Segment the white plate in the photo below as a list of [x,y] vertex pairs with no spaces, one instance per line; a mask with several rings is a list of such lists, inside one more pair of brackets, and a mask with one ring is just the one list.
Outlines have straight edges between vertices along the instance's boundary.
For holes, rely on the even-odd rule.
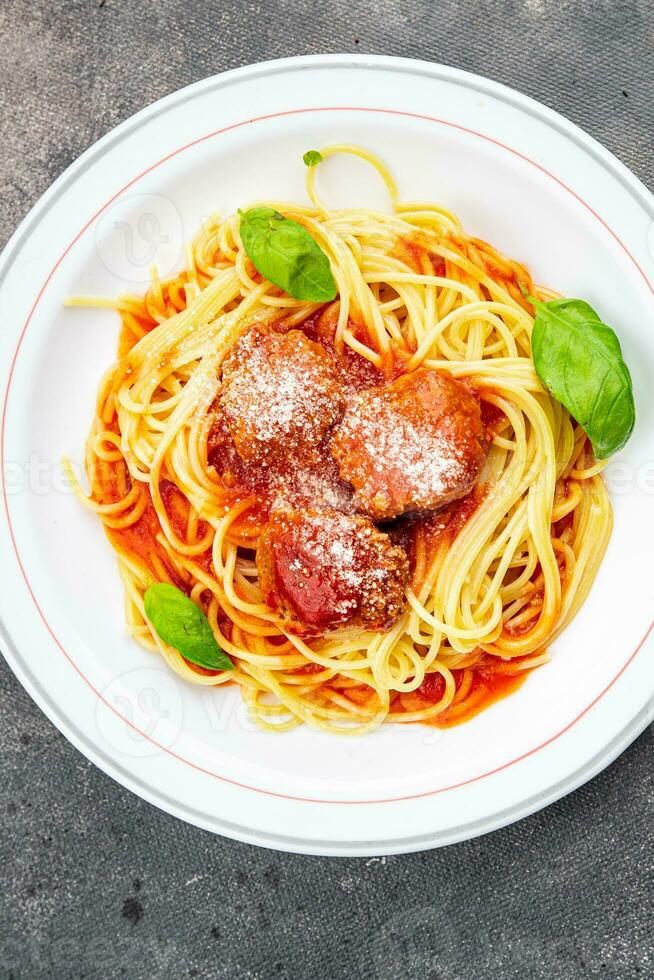
[[[128,120],[83,155],[40,200],[6,248],[0,271],[3,490],[7,517],[0,525],[2,647],[16,675],[57,727],[97,765],[133,791],[179,817],[228,836],[289,850],[339,855],[413,851],[481,834],[530,813],[577,786],[604,767],[641,731],[653,713],[652,637],[654,525],[653,510],[654,245],[652,196],[617,160],[563,118],[508,89],[454,69],[397,59],[325,56],[268,63],[214,77],[170,96]],[[198,690],[184,685],[124,634],[120,579],[101,527],[67,492],[58,460],[67,453],[80,462],[99,377],[113,358],[118,323],[111,311],[64,309],[61,301],[71,293],[113,294],[143,287],[153,258],[165,274],[182,261],[182,247],[207,213],[264,198],[304,199],[302,152],[336,140],[365,144],[388,162],[405,197],[438,200],[461,215],[467,229],[529,265],[537,280],[589,301],[618,329],[635,382],[639,424],[627,449],[609,468],[617,521],[613,539],[592,594],[577,619],[554,645],[552,663],[531,675],[520,691],[463,726],[442,733],[417,726],[388,727],[362,739],[344,739],[303,729],[281,736],[252,730],[236,692]],[[358,161],[337,160],[320,176],[327,198],[337,204],[386,203],[374,173]]]

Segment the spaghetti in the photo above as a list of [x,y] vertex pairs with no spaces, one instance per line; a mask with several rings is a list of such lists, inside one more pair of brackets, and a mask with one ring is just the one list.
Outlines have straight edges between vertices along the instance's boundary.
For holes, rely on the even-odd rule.
[[[456,724],[516,688],[529,671],[547,660],[547,647],[579,610],[591,586],[610,536],[612,517],[608,496],[584,431],[541,386],[530,355],[532,316],[520,286],[544,300],[556,295],[533,285],[526,269],[464,232],[455,216],[436,204],[400,200],[394,180],[378,159],[356,146],[332,146],[322,151],[322,159],[343,151],[366,159],[383,179],[392,200],[392,213],[327,209],[316,188],[316,166],[306,171],[310,206],[281,203],[270,206],[304,226],[329,259],[339,298],[331,306],[294,299],[258,275],[241,244],[238,215],[208,220],[188,250],[187,269],[165,281],[155,274],[144,297],[124,296],[114,303],[123,321],[117,360],[102,380],[85,457],[91,494],[84,499],[99,516],[118,555],[129,630],[142,645],[157,652],[188,682],[211,687],[237,682],[252,714],[264,728],[283,731],[302,723],[344,734],[367,732],[383,722]],[[331,320],[333,355],[349,366],[351,384],[360,391],[420,371],[442,372],[466,385],[480,402],[488,448],[479,481],[470,493],[436,512],[407,519],[395,533],[409,557],[408,581],[400,614],[386,630],[351,624],[316,635],[299,635],[263,598],[256,558],[257,545],[269,522],[271,474],[249,481],[216,450],[216,413],[224,364],[253,329],[282,334],[295,330],[310,337],[320,317]],[[144,593],[154,581],[176,584],[204,611],[219,644],[235,665],[232,671],[210,671],[192,663],[160,639],[144,612]],[[308,495],[308,503],[346,512],[352,501],[331,458],[312,468],[286,472],[283,491]]]

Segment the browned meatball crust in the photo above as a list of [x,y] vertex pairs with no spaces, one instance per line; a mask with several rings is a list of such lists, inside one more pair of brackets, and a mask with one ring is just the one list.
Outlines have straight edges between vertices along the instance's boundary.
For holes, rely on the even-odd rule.
[[312,455],[330,427],[341,414],[343,403],[343,389],[331,355],[321,344],[311,341],[300,331],[292,330],[284,334],[254,328],[241,338],[224,362],[219,403],[238,454],[245,461],[264,465],[293,456]]
[[357,509],[378,521],[390,519],[404,513],[434,510],[466,495],[478,480],[486,456],[486,438],[478,399],[465,385],[445,373],[422,369],[400,377],[390,385],[362,392],[352,400],[334,434],[331,447],[342,478],[354,486]]
[[346,515],[336,512],[318,514],[313,511],[285,511],[274,515],[260,537],[257,552],[257,564],[260,584],[265,602],[278,612],[287,631],[303,635],[318,635],[337,627],[350,626],[383,629],[393,625],[403,610],[409,569],[406,552],[364,517]]

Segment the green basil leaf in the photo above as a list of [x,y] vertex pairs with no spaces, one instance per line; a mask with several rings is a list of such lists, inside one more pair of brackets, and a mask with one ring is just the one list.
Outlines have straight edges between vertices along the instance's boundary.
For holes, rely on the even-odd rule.
[[602,322],[597,313],[585,301],[567,299],[542,302],[527,296],[536,310],[532,339],[532,355],[538,376],[555,398],[564,405],[590,438],[597,459],[605,459],[624,446],[633,431],[635,420],[635,409],[631,376],[622,356],[619,340],[612,328]]
[[313,150],[308,150],[303,156],[303,160],[304,164],[308,167],[312,167],[323,161],[323,156],[319,151]]
[[244,249],[260,274],[294,298],[314,302],[326,302],[334,299],[337,291],[328,258],[308,232],[301,224],[285,217],[271,208],[261,207],[241,213],[240,233]]
[[621,355],[621,347],[617,336],[614,330],[603,323],[597,313],[587,302],[577,299],[563,299],[552,300],[546,304],[550,312],[564,316],[568,322],[578,325],[592,321],[596,324],[594,332],[596,339],[604,341],[607,347]]
[[202,610],[178,588],[168,583],[157,583],[147,589],[144,596],[145,613],[147,618],[163,641],[177,650],[187,660],[206,669],[215,670],[232,670],[234,665],[218,644],[207,618]]

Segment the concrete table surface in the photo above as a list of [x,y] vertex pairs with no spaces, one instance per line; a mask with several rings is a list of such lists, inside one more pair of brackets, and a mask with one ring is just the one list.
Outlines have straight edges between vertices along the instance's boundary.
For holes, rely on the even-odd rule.
[[[280,854],[224,840],[176,821],[121,788],[87,762],[42,716],[2,661],[0,668],[0,979],[57,978],[359,978],[474,980],[478,978],[625,978],[654,976],[652,823],[654,818],[653,731],[647,731],[608,771],[549,809],[500,832],[443,850],[385,859],[320,859]],[[347,51],[412,56],[466,68],[510,85],[563,113],[603,143],[654,190],[654,7],[650,0],[388,0],[356,4],[346,0],[242,0],[62,0],[0,0],[0,245],[55,177],[90,144],[135,111],[182,85],[238,65],[294,54]]]

